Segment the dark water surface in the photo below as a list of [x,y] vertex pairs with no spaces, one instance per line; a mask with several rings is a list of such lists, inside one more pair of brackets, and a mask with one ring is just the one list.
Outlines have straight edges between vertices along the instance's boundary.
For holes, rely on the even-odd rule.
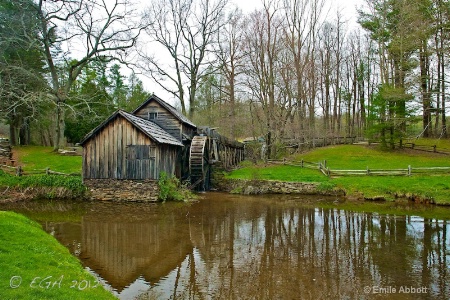
[[370,213],[358,213],[337,209],[326,209],[314,207],[315,198],[295,198],[291,196],[239,196],[209,192],[199,202],[188,204],[165,203],[161,204],[75,203],[48,204],[41,202],[5,207],[0,205],[0,209],[13,209],[41,222],[46,230],[53,235],[65,246],[120,299],[450,299],[450,221]]

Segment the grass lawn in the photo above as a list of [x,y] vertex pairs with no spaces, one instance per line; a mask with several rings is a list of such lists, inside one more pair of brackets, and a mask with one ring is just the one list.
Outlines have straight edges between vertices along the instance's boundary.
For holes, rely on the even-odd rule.
[[[394,199],[395,195],[412,195],[423,198],[432,199],[437,203],[450,205],[450,174],[429,175],[397,176],[360,176],[342,177],[329,179],[321,174],[318,170],[303,169],[299,167],[280,165],[270,165],[266,167],[259,165],[248,165],[227,175],[227,178],[232,178],[292,181],[315,182],[325,182],[331,187],[341,188],[349,194],[362,194],[366,197],[382,196],[388,199]],[[328,147],[319,148],[307,153],[295,155],[291,159],[300,161],[301,159],[311,162],[327,161],[327,166],[331,169],[341,169],[364,170],[368,167],[372,169],[394,169],[399,168],[406,169],[409,164],[413,167],[450,167],[450,156],[411,150],[403,150],[388,152],[372,147],[360,145],[340,145]]]
[[296,155],[294,158],[298,160],[303,159],[312,162],[327,161],[327,166],[331,169],[341,169],[364,170],[368,167],[371,169],[393,169],[400,168],[405,169],[410,165],[413,167],[438,167],[443,166],[450,167],[450,156],[436,154],[413,150],[383,151],[375,147],[369,147],[361,145],[339,145],[315,149],[315,150],[308,153]]
[[[28,188],[40,188],[40,190],[35,190],[36,196],[45,198],[72,197],[82,197],[86,189],[82,184],[81,173],[81,169],[82,161],[81,156],[63,156],[53,152],[51,147],[33,146],[25,146],[21,147],[14,147],[14,156],[18,159],[18,163],[23,169],[25,174],[33,174],[33,171],[40,171],[39,174],[29,175],[20,177],[0,171],[0,187],[7,190],[17,188],[22,191]],[[44,171],[49,167],[51,170],[68,174],[81,174],[78,176],[46,175]],[[0,200],[8,195],[5,193],[0,195]],[[13,198],[18,195],[12,195]]]
[[98,284],[95,278],[85,270],[77,259],[71,255],[67,249],[59,243],[55,238],[43,231],[40,225],[28,219],[22,215],[11,212],[0,211],[0,299],[116,299],[113,295]]
[[82,160],[81,156],[63,156],[54,152],[52,147],[32,146],[24,146],[20,147],[14,147],[13,151],[17,154],[18,160],[24,171],[45,170],[47,167],[54,171],[66,173],[81,173],[82,165]]
[[244,179],[253,180],[257,179],[266,180],[278,180],[298,182],[321,182],[328,181],[328,178],[324,176],[318,171],[304,168],[294,167],[286,165],[272,165],[269,167],[265,167],[262,165],[255,165],[253,166],[249,166],[236,170],[231,173],[227,175],[227,178],[234,179]]

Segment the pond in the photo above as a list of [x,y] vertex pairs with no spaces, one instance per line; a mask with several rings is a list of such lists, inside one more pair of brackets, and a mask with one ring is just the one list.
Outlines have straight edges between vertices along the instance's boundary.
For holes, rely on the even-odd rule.
[[[377,299],[448,299],[450,295],[450,221],[395,214],[384,215],[375,213],[354,212],[337,208],[322,208],[317,205],[318,197],[268,196],[241,196],[217,193],[206,193],[195,203],[140,204],[60,202],[34,202],[0,206],[0,210],[12,209],[40,222],[46,231],[53,235],[64,245],[114,294],[121,299]],[[450,209],[440,208],[450,214]],[[336,199],[324,199],[332,203]]]

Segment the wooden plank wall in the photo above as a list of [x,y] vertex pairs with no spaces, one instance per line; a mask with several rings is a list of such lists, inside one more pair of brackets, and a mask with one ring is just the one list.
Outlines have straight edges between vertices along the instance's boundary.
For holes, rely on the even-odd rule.
[[158,112],[158,117],[153,121],[178,140],[181,141],[182,139],[182,123],[165,108],[160,105],[159,103],[155,102],[150,102],[149,104],[141,109],[135,113],[135,115],[147,120],[149,112]]
[[[83,158],[83,177],[87,179],[105,179],[109,178],[116,179],[157,179],[161,170],[170,174],[174,174],[178,147],[167,145],[159,145],[154,142],[148,137],[137,129],[123,117],[119,116],[105,127],[101,130],[85,144]],[[143,162],[127,163],[127,145],[146,145],[155,147],[155,159],[153,168],[144,166]],[[130,174],[127,170],[127,166],[139,166],[140,174],[149,173],[147,178],[133,178],[129,178]],[[143,176],[138,174],[138,177],[145,177]]]
[[[169,145],[159,145],[161,146],[156,149],[157,151],[157,155],[158,159],[156,162],[157,168],[160,172],[164,172],[169,176],[171,176],[175,174],[176,167],[178,154],[178,152],[177,148]],[[181,148],[178,149],[181,150]]]

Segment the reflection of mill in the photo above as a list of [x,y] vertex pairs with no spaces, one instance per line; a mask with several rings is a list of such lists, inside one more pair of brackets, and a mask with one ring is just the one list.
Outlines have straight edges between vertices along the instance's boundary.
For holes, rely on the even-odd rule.
[[146,282],[153,284],[163,277],[168,275],[174,266],[180,265],[193,248],[187,230],[177,225],[175,221],[167,220],[160,221],[144,220],[121,221],[119,220],[109,221],[105,218],[89,216],[83,218],[82,227],[82,248],[81,257],[86,264],[97,273],[119,292],[139,278],[144,278]]

